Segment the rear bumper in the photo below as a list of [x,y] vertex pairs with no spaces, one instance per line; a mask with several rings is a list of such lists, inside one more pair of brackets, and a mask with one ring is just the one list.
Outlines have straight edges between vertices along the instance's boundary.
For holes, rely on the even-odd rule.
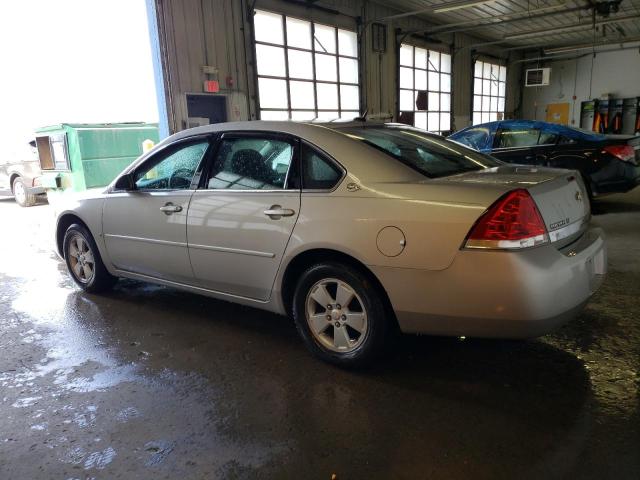
[[518,252],[488,251],[460,251],[449,268],[439,271],[377,267],[371,267],[387,291],[402,331],[410,333],[498,338],[524,338],[544,335],[575,317],[602,283],[606,270],[606,252],[603,234],[600,229],[591,229],[576,242],[560,251],[549,245]]
[[615,159],[606,164],[606,166],[591,175],[592,185],[594,196],[610,193],[624,193],[640,185],[640,167],[631,163]]

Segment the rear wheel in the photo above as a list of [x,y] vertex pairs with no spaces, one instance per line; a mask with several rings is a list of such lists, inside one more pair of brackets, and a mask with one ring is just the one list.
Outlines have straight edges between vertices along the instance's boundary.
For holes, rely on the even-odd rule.
[[12,187],[13,194],[16,201],[19,205],[23,207],[27,207],[32,206],[36,204],[36,196],[30,193],[29,192],[23,180],[20,176],[14,179]]
[[307,347],[315,355],[325,361],[345,367],[358,367],[367,365],[382,353],[393,331],[379,289],[368,277],[358,270],[350,266],[334,263],[326,263],[313,266],[303,273],[294,294],[293,313],[297,328]]
[[108,290],[114,285],[117,279],[109,273],[103,263],[93,237],[85,227],[79,224],[72,224],[66,231],[63,243],[63,251],[68,270],[76,284],[87,292],[96,293]]

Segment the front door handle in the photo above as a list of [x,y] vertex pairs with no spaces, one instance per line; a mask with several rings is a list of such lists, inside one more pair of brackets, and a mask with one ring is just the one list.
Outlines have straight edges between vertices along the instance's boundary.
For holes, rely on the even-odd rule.
[[160,207],[160,211],[161,211],[167,215],[170,215],[174,213],[181,212],[182,210],[182,206],[176,205],[170,202],[169,202],[164,205],[164,206]]
[[291,209],[283,208],[279,205],[272,205],[270,208],[264,211],[264,214],[272,219],[276,220],[282,217],[286,217],[295,215],[295,211]]

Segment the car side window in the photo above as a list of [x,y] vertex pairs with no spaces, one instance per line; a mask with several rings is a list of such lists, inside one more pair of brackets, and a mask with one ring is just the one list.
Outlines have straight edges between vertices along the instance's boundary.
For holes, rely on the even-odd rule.
[[538,140],[540,136],[540,130],[535,128],[502,126],[499,129],[496,136],[496,143],[493,148],[514,148],[534,146],[538,144]]
[[572,138],[567,137],[563,135],[561,135],[559,140],[558,143],[560,145],[566,145],[575,144],[576,142],[576,140]]
[[558,134],[554,132],[547,130],[542,130],[539,137],[538,144],[539,145],[555,145],[558,139]]
[[488,128],[484,127],[475,127],[469,129],[459,136],[455,138],[451,138],[455,141],[459,143],[469,147],[475,150],[481,150],[486,148],[489,138],[490,134]]
[[342,172],[338,166],[317,150],[307,144],[303,144],[301,157],[302,163],[302,189],[317,189],[328,190],[335,187],[342,177]]
[[293,144],[285,140],[263,137],[224,138],[220,144],[211,168],[207,184],[207,189],[250,190],[263,190],[284,189],[288,171],[292,161],[294,149]]
[[135,172],[134,179],[136,189],[141,190],[189,189],[196,170],[206,151],[209,145],[208,140],[202,140],[197,142],[187,144],[174,151],[166,155],[159,154],[152,158],[150,162],[146,162]]

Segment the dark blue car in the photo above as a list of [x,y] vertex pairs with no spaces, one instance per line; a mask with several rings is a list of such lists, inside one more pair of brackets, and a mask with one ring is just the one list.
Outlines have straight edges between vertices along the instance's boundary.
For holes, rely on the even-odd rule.
[[543,122],[523,120],[504,120],[468,127],[453,134],[447,138],[479,151],[489,154],[505,162],[530,165],[537,165],[578,170],[582,175],[591,197],[596,197],[603,194],[625,192],[640,184],[640,136],[606,135],[571,127]]

